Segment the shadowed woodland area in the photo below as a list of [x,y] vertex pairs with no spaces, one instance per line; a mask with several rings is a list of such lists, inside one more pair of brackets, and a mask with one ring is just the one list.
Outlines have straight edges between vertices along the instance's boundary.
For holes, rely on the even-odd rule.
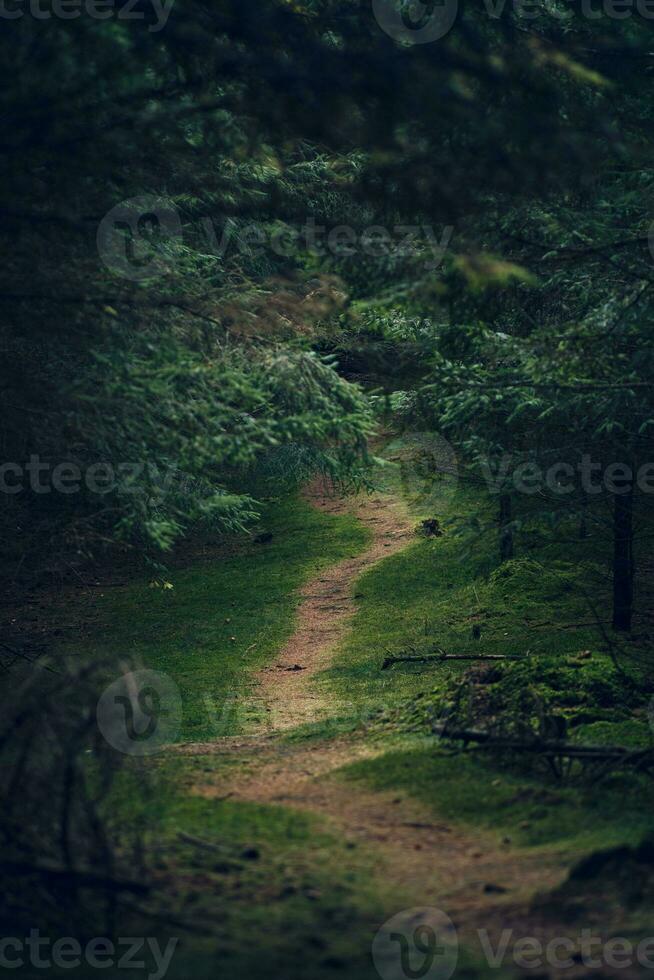
[[2,595],[0,753],[1,966],[22,976],[218,977],[383,980],[506,977],[641,977],[654,969],[652,808],[654,804],[654,292],[654,14],[644,0],[406,3],[402,0],[174,0],[169,1],[6,0],[1,9],[0,523]]

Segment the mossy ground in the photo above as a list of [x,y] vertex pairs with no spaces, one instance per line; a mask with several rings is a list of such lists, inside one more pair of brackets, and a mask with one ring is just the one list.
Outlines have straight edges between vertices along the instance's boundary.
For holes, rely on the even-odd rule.
[[[396,789],[415,796],[449,821],[492,830],[521,848],[558,848],[571,860],[594,848],[638,841],[650,828],[654,792],[648,780],[611,775],[595,785],[582,782],[561,786],[523,767],[499,766],[481,755],[449,755],[424,735],[424,708],[462,668],[456,665],[380,667],[385,655],[409,648],[520,654],[541,667],[540,685],[552,692],[556,674],[571,713],[579,713],[578,735],[636,745],[649,743],[647,717],[622,703],[611,663],[602,652],[579,582],[603,560],[589,543],[568,562],[565,543],[539,551],[537,536],[526,537],[516,559],[498,570],[495,536],[480,534],[471,548],[453,528],[471,509],[473,496],[461,488],[438,516],[447,530],[441,538],[421,538],[367,572],[356,585],[358,611],[332,665],[318,680],[333,706],[332,720],[294,732],[290,739],[324,739],[345,733],[388,741],[385,755],[344,769],[342,778],[377,789]],[[185,938],[169,977],[213,977],[218,970],[249,977],[373,977],[369,941],[386,914],[410,899],[386,894],[373,877],[374,855],[351,850],[320,819],[269,806],[204,798],[188,793],[206,768],[239,765],[234,759],[198,756],[160,761],[160,794],[150,813],[169,899],[182,919],[210,923],[211,938]],[[94,644],[94,655],[128,656],[169,674],[181,688],[185,709],[183,740],[200,741],[238,732],[238,726],[215,711],[232,693],[251,695],[251,673],[272,658],[292,630],[297,587],[320,568],[364,548],[368,535],[353,519],[322,514],[295,499],[271,508],[262,526],[274,535],[269,545],[253,545],[224,560],[175,572],[172,591],[151,590],[145,582],[133,583],[95,601],[102,630]],[[179,839],[180,831],[216,843],[241,864],[238,870],[226,869],[222,858]],[[605,703],[583,717],[585,692],[603,687]],[[256,851],[257,859],[242,859],[244,851]],[[581,651],[591,651],[591,658],[579,663]]]
[[[422,691],[434,690],[463,669],[459,663],[396,665],[387,670],[380,669],[386,654],[431,652],[507,654],[555,664],[557,671],[568,670],[564,680],[568,689],[582,671],[599,673],[610,686],[614,668],[601,650],[600,638],[585,596],[585,583],[601,562],[591,540],[575,550],[574,562],[565,558],[571,547],[563,532],[557,551],[551,545],[541,551],[531,541],[519,542],[516,558],[499,567],[496,536],[490,533],[462,536],[454,530],[478,502],[470,491],[461,489],[439,516],[447,529],[441,538],[417,538],[409,548],[373,568],[358,581],[358,609],[350,631],[337,654],[332,669],[322,677],[347,715],[347,708],[362,713],[398,705]],[[575,656],[587,650],[594,656],[590,665],[577,665]]]
[[426,803],[445,819],[494,831],[499,840],[506,838],[517,847],[553,847],[574,856],[592,849],[639,842],[651,828],[654,788],[651,779],[630,774],[610,775],[601,780],[562,785],[527,766],[494,765],[484,756],[440,750],[422,740],[421,744],[390,752],[380,758],[353,765],[343,772],[343,777],[360,782],[375,789],[404,791]]
[[[168,674],[180,689],[184,713],[181,740],[198,741],[237,733],[247,715],[233,710],[235,699],[245,699],[252,694],[251,673],[271,660],[292,630],[298,587],[320,569],[363,549],[369,534],[354,518],[323,515],[297,496],[269,506],[262,519],[260,528],[273,536],[269,543],[244,545],[240,553],[211,562],[204,562],[170,573],[172,589],[152,588],[146,578],[108,590],[88,601],[97,623],[92,649],[93,657],[133,662]],[[89,651],[69,646],[68,652],[87,657]]]
[[[517,655],[525,659],[499,669],[503,698],[519,697],[527,688],[567,718],[572,740],[643,748],[654,742],[646,711],[647,697],[624,680],[605,652],[586,597],[588,581],[598,580],[606,558],[593,540],[575,541],[575,528],[561,526],[558,543],[540,547],[537,529],[518,540],[515,559],[499,566],[495,534],[476,534],[473,548],[454,529],[479,500],[461,487],[439,517],[447,531],[439,538],[418,538],[408,549],[373,568],[358,581],[358,611],[331,669],[321,677],[338,705],[342,729],[364,720],[371,737],[397,739],[400,730],[416,736],[381,757],[352,766],[346,776],[377,789],[401,789],[425,801],[444,817],[492,829],[521,846],[556,846],[572,853],[622,843],[635,843],[651,830],[654,794],[651,779],[630,774],[572,780],[563,786],[540,768],[516,759],[508,766],[479,753],[450,754],[425,735],[442,708],[442,694],[469,663],[397,664],[384,671],[380,667],[387,653],[410,652],[487,653]],[[594,598],[602,605],[602,592],[595,590]],[[574,561],[568,559],[574,543]]]

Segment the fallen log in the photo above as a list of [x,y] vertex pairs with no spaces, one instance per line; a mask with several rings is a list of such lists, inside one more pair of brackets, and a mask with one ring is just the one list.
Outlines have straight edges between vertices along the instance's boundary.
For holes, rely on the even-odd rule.
[[381,669],[383,670],[397,663],[440,663],[446,661],[491,661],[491,662],[523,659],[520,655],[497,654],[486,654],[480,653],[450,654],[444,653],[433,655],[406,655],[402,654],[389,656],[384,659]]
[[177,837],[182,841],[204,850],[218,853],[220,856],[224,865],[229,866],[235,870],[242,868],[243,864],[235,858],[234,852],[224,845],[219,843],[206,840],[179,830]]
[[216,842],[206,840],[182,831],[178,831],[177,836],[181,841],[194,845],[203,849],[225,853],[229,850],[224,845]]
[[532,738],[524,738],[499,736],[487,731],[475,729],[460,729],[450,728],[446,722],[433,725],[432,731],[442,737],[452,741],[461,741],[466,745],[472,742],[491,749],[502,749],[519,752],[538,754],[550,759],[561,758],[576,759],[582,761],[618,761],[630,765],[654,765],[654,750],[650,748],[642,749],[633,749],[622,746],[600,746],[561,741],[549,741],[536,735]]

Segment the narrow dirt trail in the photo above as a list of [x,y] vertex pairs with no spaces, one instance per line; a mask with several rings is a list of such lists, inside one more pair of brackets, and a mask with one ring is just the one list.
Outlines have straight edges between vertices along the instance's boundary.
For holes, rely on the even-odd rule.
[[[385,754],[389,748],[381,741],[372,743],[346,738],[318,744],[288,744],[264,737],[254,745],[252,739],[225,740],[219,751],[238,755],[244,765],[234,777],[217,781],[210,775],[192,791],[208,799],[230,799],[284,807],[312,813],[327,820],[333,833],[356,846],[361,845],[374,853],[380,881],[414,905],[434,905],[447,910],[464,930],[481,922],[487,925],[498,915],[503,923],[522,916],[534,893],[552,888],[561,881],[567,868],[565,859],[554,854],[527,853],[491,832],[465,828],[436,817],[431,809],[404,793],[372,791],[342,778],[337,772],[348,764]],[[189,753],[202,754],[217,750],[215,745],[186,746]]]
[[259,673],[260,694],[268,703],[267,725],[248,736],[182,746],[182,754],[236,756],[240,764],[218,778],[211,772],[194,785],[191,792],[209,799],[232,799],[308,811],[326,819],[332,831],[355,847],[361,845],[373,851],[381,882],[415,905],[434,905],[449,910],[462,928],[521,919],[533,893],[553,887],[563,879],[567,867],[563,856],[525,853],[493,833],[463,828],[438,819],[430,809],[404,794],[373,792],[336,775],[345,765],[389,751],[383,741],[372,742],[352,736],[327,741],[290,743],[276,736],[329,713],[329,703],[314,685],[317,674],[330,665],[336,643],[345,634],[355,603],[353,592],[357,578],[377,562],[407,546],[412,537],[410,518],[392,498],[377,496],[346,500],[332,498],[317,484],[306,494],[314,506],[331,513],[352,512],[372,530],[372,542],[362,554],[340,562],[304,586],[296,629],[273,665]]
[[361,574],[383,559],[407,546],[412,536],[412,522],[400,504],[388,496],[360,494],[354,498],[340,498],[330,495],[322,481],[317,481],[305,492],[305,496],[316,508],[331,514],[354,514],[372,533],[371,543],[363,552],[336,564],[308,582],[302,589],[296,629],[273,664],[257,674],[258,694],[265,704],[267,717],[264,730],[272,733],[287,730],[308,722],[316,721],[329,714],[329,706],[315,687],[315,676],[331,665],[334,647],[347,631],[348,620],[356,610],[352,587]]

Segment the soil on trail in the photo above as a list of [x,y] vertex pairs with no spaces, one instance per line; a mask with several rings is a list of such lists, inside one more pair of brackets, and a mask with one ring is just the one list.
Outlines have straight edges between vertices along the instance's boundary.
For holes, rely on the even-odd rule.
[[322,481],[317,481],[305,492],[305,496],[316,508],[331,514],[353,514],[371,531],[372,539],[366,550],[325,570],[316,578],[309,581],[302,589],[296,629],[273,664],[256,674],[258,685],[257,696],[263,700],[267,717],[263,727],[268,732],[287,730],[308,722],[317,721],[329,714],[329,707],[315,686],[315,675],[330,666],[334,647],[347,631],[348,618],[355,612],[353,585],[360,575],[380,560],[406,547],[412,536],[412,524],[407,513],[396,500],[387,496],[360,494],[353,498],[341,498],[330,495]]
[[523,852],[491,832],[465,829],[438,818],[429,808],[403,793],[371,791],[338,776],[338,771],[350,763],[381,755],[389,749],[382,741],[369,743],[344,738],[320,744],[280,743],[273,738],[262,738],[254,745],[252,739],[225,739],[219,749],[214,742],[186,747],[192,754],[237,753],[241,764],[237,774],[217,782],[209,775],[192,790],[203,797],[282,806],[323,816],[338,837],[373,850],[380,880],[397,895],[414,904],[446,908],[461,929],[491,924],[496,915],[504,928],[509,920],[521,919],[533,894],[556,887],[566,874],[566,862],[562,855]]

